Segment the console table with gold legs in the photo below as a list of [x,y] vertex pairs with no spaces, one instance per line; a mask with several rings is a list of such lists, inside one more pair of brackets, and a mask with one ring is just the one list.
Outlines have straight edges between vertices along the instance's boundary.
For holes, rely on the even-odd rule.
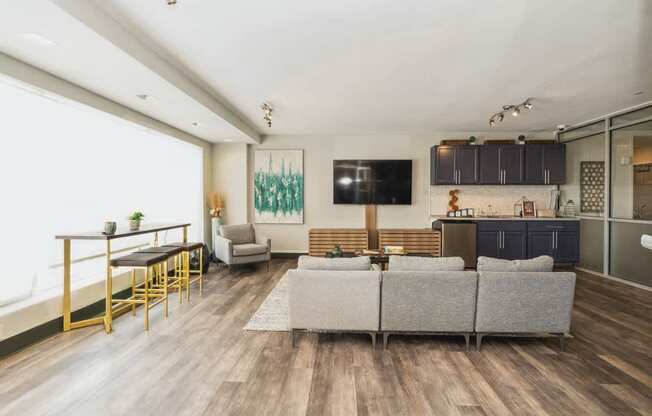
[[[55,238],[63,241],[64,256],[63,261],[63,331],[94,325],[103,325],[107,334],[112,331],[112,321],[114,316],[118,316],[130,310],[132,306],[126,305],[113,306],[112,298],[113,292],[111,258],[112,254],[119,251],[111,251],[111,244],[112,240],[146,234],[155,234],[155,245],[158,241],[158,232],[176,229],[183,229],[183,243],[187,242],[189,223],[176,223],[172,224],[143,224],[138,230],[118,229],[114,234],[108,235],[101,232],[89,232],[57,235]],[[71,270],[72,262],[71,244],[72,240],[93,240],[106,242],[105,252],[106,262],[106,288],[105,311],[103,315],[88,319],[72,322],[71,315]]]

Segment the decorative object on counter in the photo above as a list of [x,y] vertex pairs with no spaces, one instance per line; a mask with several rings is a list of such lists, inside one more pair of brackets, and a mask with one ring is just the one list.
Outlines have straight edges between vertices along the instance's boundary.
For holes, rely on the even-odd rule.
[[506,113],[510,113],[512,116],[517,117],[524,110],[529,110],[533,108],[533,104],[531,102],[532,98],[528,98],[523,102],[516,105],[510,104],[502,106],[502,110],[496,113],[490,117],[489,122],[490,127],[494,127],[497,122],[502,122]]
[[508,139],[488,139],[490,140],[485,140],[484,144],[487,145],[499,145],[514,144],[514,140]]
[[527,199],[524,195],[514,204],[514,216],[517,217],[522,217],[523,215],[523,202],[528,200]]
[[469,141],[468,140],[460,139],[447,139],[441,141],[440,145],[465,145],[469,144]]
[[339,258],[343,256],[343,252],[340,246],[341,245],[335,245],[334,249],[329,252],[326,253],[326,257],[329,258]]
[[536,205],[534,201],[524,200],[523,203],[523,215],[521,215],[525,218],[530,217],[534,217],[538,216],[536,214],[537,210],[536,209]]
[[473,218],[474,216],[474,209],[472,208],[467,208],[463,209],[459,209],[454,211],[450,211],[447,213],[447,217],[454,217],[469,218]]
[[548,208],[549,210],[553,210],[555,213],[559,212],[561,191],[554,189],[550,191],[550,198]]
[[454,211],[458,211],[459,207],[457,203],[459,199],[457,195],[459,193],[459,189],[449,190],[449,195],[448,212]]
[[576,206],[574,202],[574,201],[569,199],[564,207],[564,216],[567,217],[575,217],[576,215]]
[[542,218],[555,218],[556,216],[556,212],[555,210],[547,209],[540,209],[538,210],[537,211],[537,217]]
[[102,232],[106,235],[112,235],[116,233],[117,227],[116,222],[110,221],[108,221],[104,223],[104,232]]
[[135,231],[139,229],[142,220],[145,216],[142,212],[138,211],[135,211],[128,217],[129,221],[130,230]]
[[582,161],[580,164],[580,212],[585,213],[600,214],[604,212],[605,170],[605,161]]
[[498,212],[490,203],[485,210],[480,210],[480,215],[482,216],[491,218],[492,217],[496,217],[498,216]]
[[384,249],[384,253],[387,254],[401,255],[405,254],[405,251],[403,246],[385,246]]
[[254,151],[254,223],[293,224],[304,224],[304,182],[303,149],[263,149]]
[[472,145],[473,145],[477,144],[476,137],[474,136],[470,136],[468,140],[468,143]]
[[523,135],[519,135],[517,139],[517,144],[524,145],[526,141],[526,137]]

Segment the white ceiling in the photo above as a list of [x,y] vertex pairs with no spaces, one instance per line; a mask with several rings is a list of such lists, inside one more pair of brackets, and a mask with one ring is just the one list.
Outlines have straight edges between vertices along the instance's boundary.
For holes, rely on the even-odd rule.
[[[645,0],[580,0],[549,2],[537,0],[503,0],[464,2],[457,0],[336,0],[316,2],[302,0],[240,1],[179,0],[176,8],[167,7],[164,0],[133,1],[23,0],[4,6],[0,29],[0,50],[177,127],[213,141],[228,138],[256,142],[256,134],[358,134],[488,130],[487,119],[504,104],[517,103],[532,96],[535,108],[517,119],[509,117],[495,129],[503,131],[553,130],[557,124],[572,124],[652,99],[652,2]],[[48,52],[16,41],[15,32],[36,32],[60,43]],[[141,42],[164,59],[157,61],[129,48],[119,30],[127,29],[135,42]],[[264,126],[259,105],[264,99],[275,105],[273,128]],[[111,18],[99,22],[88,12],[78,13],[74,10],[90,5]],[[134,98],[138,93],[149,93],[161,99],[149,104]],[[202,122],[201,128],[187,127],[193,120]],[[117,26],[113,31],[105,23]]]

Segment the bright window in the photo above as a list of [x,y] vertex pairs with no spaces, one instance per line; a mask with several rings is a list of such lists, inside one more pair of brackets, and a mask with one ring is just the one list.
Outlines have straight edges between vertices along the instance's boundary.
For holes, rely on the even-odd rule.
[[[138,209],[146,214],[145,222],[192,222],[189,239],[201,241],[203,223],[202,149],[198,146],[169,137],[91,108],[56,97],[7,79],[0,79],[0,144],[0,175],[2,186],[0,254],[2,258],[2,270],[0,274],[0,306],[47,291],[61,291],[62,277],[63,243],[53,238],[58,233],[97,230],[102,230],[104,221],[116,221],[119,227],[126,226],[129,213]],[[73,262],[72,275],[73,287],[103,279],[105,258],[99,256],[105,251],[105,242],[72,242]],[[116,240],[112,248],[116,250],[136,246],[152,240],[150,236]],[[159,236],[162,241],[180,241],[182,231],[170,231]]]

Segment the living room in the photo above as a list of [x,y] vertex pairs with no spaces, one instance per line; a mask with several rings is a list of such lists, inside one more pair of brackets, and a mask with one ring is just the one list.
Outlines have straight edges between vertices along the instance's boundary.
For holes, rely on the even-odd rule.
[[30,0],[5,4],[0,19],[0,100],[5,136],[0,168],[6,190],[4,264],[0,281],[0,415],[229,414],[652,415],[652,273],[652,49],[652,6],[648,1],[582,0],[551,4],[534,1],[467,4],[445,0],[430,2],[281,2],[223,3],[195,0],[128,1]]

